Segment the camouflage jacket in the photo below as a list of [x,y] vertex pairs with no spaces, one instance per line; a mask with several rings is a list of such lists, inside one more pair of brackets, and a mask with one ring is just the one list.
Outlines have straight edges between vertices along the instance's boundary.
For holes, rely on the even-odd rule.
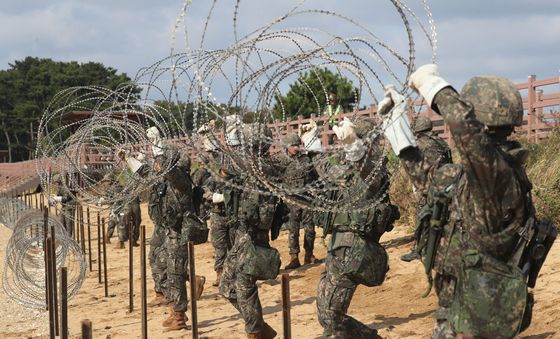
[[282,182],[289,187],[296,188],[302,188],[309,184],[317,179],[317,175],[310,157],[304,154],[299,154],[295,156],[291,157],[285,154],[281,157],[278,157],[279,164],[276,166],[280,166],[283,171]]
[[466,102],[451,88],[445,88],[436,95],[433,102],[434,109],[443,116],[450,129],[457,149],[460,155],[461,172],[453,199],[453,211],[456,215],[451,221],[463,251],[476,250],[502,261],[508,261],[518,240],[518,231],[524,225],[529,213],[526,209],[530,183],[520,163],[502,149],[502,145],[497,144],[485,130],[484,125],[476,119],[473,106]]
[[194,213],[194,208],[192,198],[192,184],[185,171],[180,166],[176,166],[164,175],[162,180],[152,186],[149,199],[149,214],[156,225],[172,228],[178,231],[182,226],[183,218],[185,214]]
[[418,147],[408,149],[400,153],[400,158],[404,167],[412,182],[417,192],[418,202],[420,206],[424,205],[427,196],[430,183],[432,181],[435,171],[443,165],[451,162],[451,155],[449,147],[444,140],[431,133],[426,133],[420,132],[416,134]]

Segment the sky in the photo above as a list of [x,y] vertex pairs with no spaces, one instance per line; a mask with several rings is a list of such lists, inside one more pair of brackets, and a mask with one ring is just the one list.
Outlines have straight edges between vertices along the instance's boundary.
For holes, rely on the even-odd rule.
[[[172,32],[184,0],[1,0],[0,5],[0,69],[7,69],[11,63],[29,56],[53,59],[59,61],[100,62],[132,77],[140,69],[168,56],[172,43]],[[437,60],[441,74],[458,88],[471,76],[479,74],[496,74],[508,77],[515,82],[524,82],[531,73],[541,79],[560,76],[560,0],[472,0],[468,1],[428,0],[437,30]],[[322,9],[345,15],[380,37],[390,45],[406,52],[407,43],[403,24],[389,0],[308,0],[304,8]],[[243,35],[287,12],[298,1],[242,0],[238,9],[238,35]],[[232,24],[235,0],[220,0],[216,4],[205,39],[204,48],[226,48],[234,39]],[[211,0],[194,0],[186,15],[185,24],[180,23],[174,49],[179,52],[185,48],[185,26],[190,46],[198,47]],[[335,20],[328,22],[309,15],[293,19],[289,25],[312,27],[328,27],[335,34],[350,36],[355,33],[352,28]],[[417,64],[430,62],[426,39],[416,38]],[[407,0],[407,4],[426,23],[421,0]],[[277,48],[282,48],[282,41],[270,41]],[[417,26],[413,26],[414,33],[420,32]]]

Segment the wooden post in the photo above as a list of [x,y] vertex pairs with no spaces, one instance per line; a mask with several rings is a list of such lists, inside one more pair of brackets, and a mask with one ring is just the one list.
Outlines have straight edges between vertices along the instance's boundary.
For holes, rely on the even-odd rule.
[[86,236],[85,238],[84,220],[83,205],[80,204],[77,213],[79,213],[79,218],[80,222],[79,224],[81,236],[81,245],[82,253],[85,257],[86,251],[85,253],[86,244],[86,240],[85,242]]
[[45,286],[46,300],[47,310],[49,310],[50,302],[50,296],[49,292],[50,280],[49,256],[47,243],[48,227],[48,223],[49,209],[44,207],[43,234],[43,248],[44,256],[45,278]]
[[198,339],[198,330],[197,309],[197,305],[196,294],[197,296],[196,287],[196,281],[195,258],[194,245],[192,241],[189,241],[188,246],[189,273],[190,283],[191,308],[192,332],[192,339]]
[[102,218],[102,224],[103,244],[103,267],[104,283],[104,287],[105,297],[108,297],[108,284],[107,279],[108,281],[107,274],[107,262],[106,249],[105,228],[105,220],[106,219]]
[[128,229],[129,239],[128,244],[129,242],[129,312],[132,313],[133,311],[133,275],[133,240],[132,231],[133,231],[131,219],[126,216],[124,221],[126,226]]
[[52,240],[49,235],[46,240],[47,274],[47,282],[46,280],[48,299],[49,321],[49,330],[50,338],[53,339],[56,337],[55,331],[56,323],[55,325],[54,308],[54,300],[53,294],[52,281],[53,281],[51,276],[52,272]]
[[289,274],[283,272],[281,281],[282,283],[282,309],[283,323],[284,339],[291,339],[291,320],[290,311],[291,307],[290,302],[290,293],[289,280],[290,282]]
[[68,339],[68,306],[67,283],[67,267],[61,267],[60,286],[60,303],[61,325],[61,331],[60,333],[61,339]]
[[88,205],[86,212],[87,210],[87,223],[88,243],[88,249],[89,265],[89,269],[91,273],[92,271],[92,258],[91,239],[91,229],[90,214],[90,210]]
[[55,322],[55,330],[57,337],[59,334],[59,319],[58,306],[57,273],[56,247],[55,226],[51,224],[51,235],[50,233],[51,241],[51,260],[52,262],[51,266],[52,270],[51,275],[51,279],[52,284],[51,289],[53,296],[53,307]]
[[536,95],[534,83],[536,79],[535,75],[528,76],[528,80],[527,95],[528,93],[527,102],[528,123],[527,128],[527,139],[532,142],[534,137],[533,133],[535,118],[534,120],[535,111],[534,106]]
[[81,334],[82,332],[81,338],[84,339],[93,339],[92,332],[92,323],[90,320],[86,319],[81,321]]
[[145,246],[146,238],[146,229],[145,225],[140,225],[140,241],[141,239],[140,248],[140,255],[141,277],[141,302],[142,332],[141,339],[147,339],[147,303],[146,268],[146,244]]
[[97,252],[98,272],[98,283],[100,284],[102,283],[101,276],[101,236],[102,238],[101,231],[101,220],[99,210],[97,213],[97,245],[98,249]]

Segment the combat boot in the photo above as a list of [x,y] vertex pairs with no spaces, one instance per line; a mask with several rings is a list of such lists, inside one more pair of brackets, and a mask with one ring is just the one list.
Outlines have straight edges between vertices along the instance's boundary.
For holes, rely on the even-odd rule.
[[216,287],[219,286],[221,278],[222,272],[221,270],[217,271],[216,272],[216,280],[214,281],[212,285]]
[[314,264],[319,262],[319,261],[313,254],[313,252],[305,252],[304,263],[305,264]]
[[115,247],[117,249],[124,249],[125,247],[125,245],[123,241],[118,241],[118,242]]
[[190,330],[191,326],[187,325],[186,322],[188,319],[185,313],[186,312],[173,312],[171,315],[171,320],[164,331],[164,332],[173,331],[186,330]]
[[410,262],[414,260],[420,259],[421,257],[417,250],[415,249],[412,250],[412,251],[408,253],[401,256],[400,258],[401,260],[406,262]]
[[284,267],[285,270],[298,268],[301,267],[300,260],[299,262],[298,254],[291,254],[290,258],[290,262]]
[[139,247],[140,246],[136,240],[135,239],[132,243],[132,246],[135,247]]
[[205,280],[206,280],[204,276],[200,276],[196,275],[195,278],[196,290],[196,299],[197,301],[200,300],[202,294],[204,289]]
[[272,327],[266,323],[265,322],[263,328],[260,332],[256,333],[248,333],[247,336],[248,339],[272,339],[276,337],[277,333]]
[[167,327],[174,321],[174,313],[175,313],[173,304],[170,304],[168,309],[169,313],[169,315],[167,319],[166,319],[162,322],[162,326]]
[[156,296],[146,305],[149,307],[155,307],[160,306],[166,304],[170,303],[169,302],[165,296],[161,293],[156,292]]

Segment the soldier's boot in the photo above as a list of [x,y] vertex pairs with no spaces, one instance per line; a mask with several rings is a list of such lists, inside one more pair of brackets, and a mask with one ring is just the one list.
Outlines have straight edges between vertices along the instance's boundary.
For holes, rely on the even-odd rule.
[[171,303],[168,308],[169,316],[163,321],[162,322],[162,326],[167,327],[174,321],[174,316],[175,310],[174,312],[174,307],[173,303]]
[[265,322],[263,328],[260,332],[256,333],[248,333],[247,336],[248,339],[272,339],[276,337],[277,333],[271,326],[266,323]]
[[260,333],[261,339],[272,339],[276,337],[277,333],[270,325],[265,322],[262,330]]
[[216,271],[216,279],[213,283],[212,286],[216,286],[215,287],[219,286],[220,280],[221,279],[222,271],[220,270],[218,271]]
[[170,303],[169,302],[163,294],[161,293],[156,292],[156,296],[146,305],[150,307],[155,307],[160,306],[166,304]]
[[313,254],[313,252],[305,252],[304,263],[305,264],[314,264],[319,262],[319,261]]
[[123,241],[118,241],[118,242],[115,247],[117,249],[124,249],[125,247],[125,245]]
[[290,262],[283,268],[287,270],[289,269],[293,269],[301,267],[300,260],[299,262],[298,254],[291,254]]
[[135,240],[133,240],[132,245],[134,247],[139,247],[140,246],[138,242]]
[[400,257],[401,260],[406,262],[410,262],[414,260],[420,259],[421,257],[417,250],[415,249],[414,249],[409,252],[410,253],[405,254]]
[[204,276],[200,276],[196,275],[195,277],[196,291],[196,299],[197,301],[200,300],[202,294],[204,289],[204,286],[206,279]]
[[189,330],[191,329],[191,326],[186,324],[186,322],[188,319],[185,313],[186,312],[173,312],[171,315],[171,320],[164,331],[166,332],[170,331]]

